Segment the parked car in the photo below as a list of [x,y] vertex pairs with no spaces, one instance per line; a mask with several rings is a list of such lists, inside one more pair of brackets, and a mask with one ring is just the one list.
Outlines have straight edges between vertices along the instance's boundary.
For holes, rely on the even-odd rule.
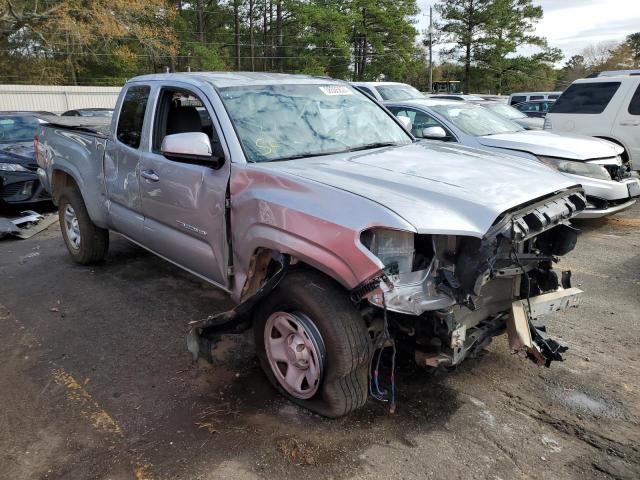
[[390,100],[401,100],[417,98],[425,98],[425,95],[415,88],[408,84],[395,82],[351,82],[351,85],[363,93],[380,102]]
[[[583,192],[576,182],[538,163],[518,164],[509,157],[462,147],[416,141],[390,112],[343,82],[307,76],[238,72],[152,75],[133,78],[122,88],[110,129],[64,119],[40,129],[38,155],[40,172],[59,207],[62,236],[72,258],[83,265],[102,260],[107,256],[110,229],[228,292],[238,305],[233,310],[194,324],[188,346],[194,354],[210,355],[210,336],[230,328],[236,332],[253,326],[258,357],[268,379],[284,395],[308,409],[330,417],[344,415],[366,403],[370,376],[378,387],[379,371],[371,368],[375,353],[401,340],[422,366],[456,365],[505,331],[507,322],[521,322],[513,331],[528,332],[515,347],[542,365],[561,358],[563,348],[529,323],[531,318],[573,305],[580,291],[559,280],[552,267],[554,257],[563,255],[575,247],[576,233],[566,222],[586,207]],[[387,399],[394,403],[392,382]],[[204,124],[199,108],[209,115]]]
[[530,117],[523,113],[519,110],[503,102],[489,101],[472,101],[471,103],[484,107],[516,123],[527,130],[541,130],[545,121],[541,118]]
[[92,117],[108,117],[110,118],[113,114],[113,109],[107,108],[86,108],[80,109],[69,110],[63,113],[62,116],[69,116]]
[[640,171],[640,71],[632,71],[616,75],[612,72],[603,72],[597,77],[577,80],[563,93],[545,119],[545,129],[560,132],[576,133],[606,139],[621,145],[624,149],[622,156],[624,161],[629,163],[630,167]]
[[387,107],[396,115],[408,117],[412,123],[412,134],[426,138],[445,140],[496,152],[507,152],[515,156],[539,161],[563,173],[585,188],[589,207],[580,214],[580,218],[596,218],[619,212],[632,206],[640,194],[640,182],[623,166],[621,158],[622,148],[611,142],[590,137],[556,133],[543,130],[525,130],[517,124],[482,107],[465,102],[426,100],[415,100],[403,102],[387,103]]
[[515,106],[513,107],[522,112],[526,115],[533,118],[544,118],[552,107],[556,100],[533,100],[513,105]]
[[522,92],[512,93],[509,97],[508,105],[513,105],[524,102],[536,100],[553,100],[558,99],[562,92],[557,91],[555,92]]
[[[484,101],[484,98],[482,96],[459,94],[430,94],[425,97],[430,98],[444,100],[449,100],[470,101]],[[403,100],[402,98],[397,100]]]
[[42,188],[36,172],[37,168],[34,150],[34,136],[41,122],[34,112],[0,112],[0,207],[5,207],[9,205],[25,205],[50,200],[48,193]]

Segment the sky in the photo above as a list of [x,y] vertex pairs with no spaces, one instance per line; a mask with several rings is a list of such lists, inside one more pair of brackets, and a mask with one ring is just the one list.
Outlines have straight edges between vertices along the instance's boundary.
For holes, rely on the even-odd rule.
[[[560,62],[559,66],[574,54],[578,54],[583,48],[589,45],[607,41],[622,41],[628,34],[640,31],[640,0],[533,0],[533,4],[543,6],[544,16],[537,25],[536,34],[546,38],[550,46],[560,48],[566,57]],[[421,10],[417,27],[420,32],[428,27],[429,6],[436,4],[435,0],[418,0],[418,5]],[[531,53],[535,50],[524,47],[520,53],[527,54]],[[436,52],[439,46],[434,45]]]

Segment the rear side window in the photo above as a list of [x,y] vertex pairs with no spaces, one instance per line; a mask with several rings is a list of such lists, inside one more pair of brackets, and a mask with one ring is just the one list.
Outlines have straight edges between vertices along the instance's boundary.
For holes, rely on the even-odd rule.
[[552,113],[583,114],[598,114],[603,112],[609,103],[611,99],[620,86],[620,82],[596,82],[592,83],[581,83],[571,85],[559,98],[555,103],[552,109]]
[[527,100],[527,97],[525,96],[512,96],[510,104],[512,105],[523,102]]
[[136,86],[128,89],[123,102],[117,126],[116,136],[119,141],[133,148],[138,148],[141,140],[143,123],[150,90],[148,86]]
[[629,114],[634,115],[640,115],[640,85],[639,85],[634,94],[629,105],[628,110]]
[[551,94],[553,95],[548,95],[548,99],[554,100],[559,98],[559,95],[555,94]]

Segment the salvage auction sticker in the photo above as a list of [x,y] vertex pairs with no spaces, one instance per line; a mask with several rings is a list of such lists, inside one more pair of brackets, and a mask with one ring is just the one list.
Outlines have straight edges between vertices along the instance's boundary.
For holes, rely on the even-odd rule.
[[319,88],[324,94],[332,96],[349,95],[353,95],[353,93],[348,87],[340,85],[330,85],[326,86],[320,86]]

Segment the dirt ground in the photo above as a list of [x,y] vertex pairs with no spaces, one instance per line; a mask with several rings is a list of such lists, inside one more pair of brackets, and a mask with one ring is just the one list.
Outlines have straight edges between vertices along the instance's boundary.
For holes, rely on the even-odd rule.
[[573,269],[573,283],[585,291],[581,307],[553,317],[546,323],[551,334],[569,346],[565,361],[545,370],[509,353],[504,337],[495,341],[481,358],[469,360],[452,373],[433,375],[412,367],[400,373],[398,411],[392,416],[384,405],[370,400],[364,409],[346,418],[330,421],[302,410],[277,395],[264,378],[254,357],[250,334],[225,336],[217,347],[215,364],[193,363],[185,345],[186,323],[230,307],[225,295],[114,234],[107,263],[93,268],[75,266],[68,256],[56,227],[28,240],[0,242],[0,479],[259,479],[263,478],[402,479],[640,479],[640,205],[612,219],[584,224],[578,247],[559,266]]

